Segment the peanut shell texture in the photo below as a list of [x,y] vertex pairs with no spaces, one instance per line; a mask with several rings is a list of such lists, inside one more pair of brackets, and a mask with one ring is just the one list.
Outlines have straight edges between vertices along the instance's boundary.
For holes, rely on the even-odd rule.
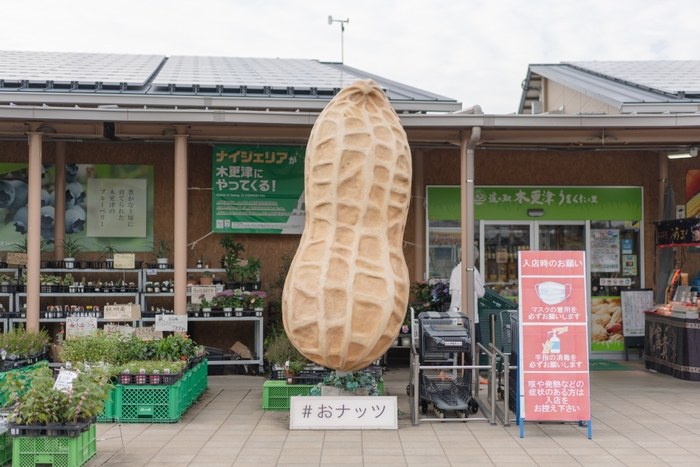
[[290,341],[302,354],[319,365],[342,371],[348,371],[365,368],[385,353],[399,333],[406,311],[409,292],[409,276],[403,252],[403,237],[410,200],[412,170],[410,148],[399,119],[381,88],[372,79],[358,81],[340,91],[321,113],[311,131],[305,161],[305,192],[306,214],[305,228],[286,280],[283,293],[283,323]]

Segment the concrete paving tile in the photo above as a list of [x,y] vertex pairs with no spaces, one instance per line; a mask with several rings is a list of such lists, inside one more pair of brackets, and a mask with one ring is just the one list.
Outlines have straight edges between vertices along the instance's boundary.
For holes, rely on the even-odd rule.
[[353,448],[362,449],[362,442],[358,440],[356,441],[345,442],[339,440],[335,441],[331,441],[325,440],[323,444],[323,450],[328,449],[349,448]]
[[563,465],[571,465],[577,463],[574,457],[567,455],[530,455],[530,458],[538,465],[556,464]]
[[536,465],[535,461],[527,455],[518,455],[500,454],[502,455],[488,454],[492,462],[497,465]]
[[387,448],[379,447],[364,447],[363,445],[362,452],[364,456],[402,456],[405,454],[405,450],[400,447],[402,446],[386,447]]
[[341,451],[343,450],[327,452],[324,450],[321,456],[321,464],[329,465],[333,465],[334,463],[341,464],[363,463],[363,458],[362,454],[354,451],[355,450],[350,450],[346,452]]
[[398,462],[380,461],[379,462],[369,461],[365,460],[363,464],[364,467],[407,467],[407,465],[405,461],[401,462],[396,461]]
[[451,465],[449,461],[446,457],[432,456],[406,456],[406,464],[410,467],[419,467],[423,466],[438,467],[450,467]]

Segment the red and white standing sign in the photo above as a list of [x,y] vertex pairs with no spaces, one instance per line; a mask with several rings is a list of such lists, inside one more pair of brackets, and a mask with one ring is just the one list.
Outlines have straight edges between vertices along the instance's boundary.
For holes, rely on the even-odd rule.
[[574,421],[590,420],[590,393],[587,316],[587,294],[584,251],[521,251],[519,257],[519,275],[520,279],[519,296],[519,331],[520,417],[526,420],[541,420]]

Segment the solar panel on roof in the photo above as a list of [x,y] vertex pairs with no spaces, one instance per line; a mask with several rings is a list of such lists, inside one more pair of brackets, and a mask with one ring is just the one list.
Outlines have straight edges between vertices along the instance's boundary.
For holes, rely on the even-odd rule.
[[124,83],[133,86],[144,86],[165,57],[161,55],[101,54],[91,53],[22,52],[18,51],[0,51],[0,77],[6,81],[27,81],[31,83],[45,83],[50,80],[57,84],[70,84],[77,81],[81,84],[94,84],[98,82],[108,85],[117,85]]
[[275,88],[292,87],[300,89],[307,89],[314,87],[321,89],[332,89],[346,86],[359,79],[359,77],[325,66],[313,60],[295,59],[274,59],[252,58],[171,56],[152,82],[156,86],[167,86],[171,85],[189,87],[194,85],[215,87],[216,86],[235,87],[246,86],[250,88],[275,87]]
[[614,78],[669,93],[680,94],[678,93],[694,94],[700,92],[700,61],[686,60],[667,61],[661,60],[659,61],[590,61],[564,62],[571,65]]

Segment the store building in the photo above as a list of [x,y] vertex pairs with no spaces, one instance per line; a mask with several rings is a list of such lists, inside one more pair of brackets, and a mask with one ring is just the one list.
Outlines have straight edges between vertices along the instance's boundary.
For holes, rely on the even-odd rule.
[[[457,231],[467,243],[477,239],[481,249],[481,267],[489,282],[507,295],[512,287],[512,259],[518,248],[584,248],[593,256],[592,233],[614,231],[599,241],[597,296],[616,296],[621,285],[601,285],[599,279],[629,278],[631,287],[654,287],[654,229],[650,222],[658,218],[664,182],[669,179],[677,193],[684,193],[685,171],[694,167],[694,159],[667,161],[666,153],[697,145],[700,138],[700,115],[681,113],[638,115],[488,115],[477,106],[462,110],[459,102],[341,65],[298,60],[105,55],[101,54],[46,54],[2,52],[0,62],[0,163],[29,163],[30,223],[40,225],[41,191],[30,188],[41,184],[40,164],[135,165],[153,166],[152,208],[145,225],[147,240],[174,239],[174,298],[161,298],[163,305],[184,314],[187,301],[185,284],[188,272],[203,255],[217,264],[222,253],[212,220],[212,161],[216,145],[303,148],[317,115],[338,90],[358,78],[374,78],[384,89],[400,116],[413,150],[414,197],[405,234],[405,254],[413,280],[442,275],[457,254],[453,247]],[[246,255],[262,258],[261,282],[273,283],[282,257],[295,251],[299,234],[242,233],[235,236],[246,248]],[[239,339],[250,345],[250,327],[196,322],[195,337],[204,344],[224,348]],[[39,324],[39,311],[47,302],[39,294],[39,234],[29,238],[27,309],[29,323]],[[438,204],[440,187],[459,187],[463,181],[466,212],[463,220],[454,193]],[[631,260],[614,271],[604,248],[619,244],[618,261]],[[151,247],[132,247],[138,259],[149,260]],[[54,240],[60,246],[61,228],[57,229]],[[63,259],[58,247],[54,258]]]

